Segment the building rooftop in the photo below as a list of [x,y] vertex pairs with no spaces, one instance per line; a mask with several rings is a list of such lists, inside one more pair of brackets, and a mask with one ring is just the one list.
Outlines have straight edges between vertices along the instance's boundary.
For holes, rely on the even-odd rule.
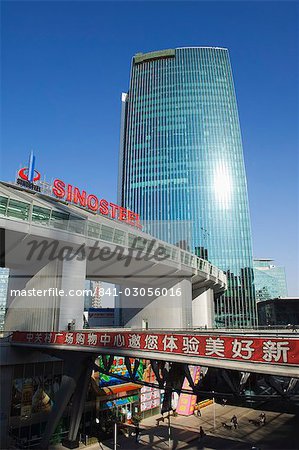
[[192,46],[188,47],[180,47],[173,49],[156,50],[154,51],[144,53],[140,52],[136,53],[133,58],[135,64],[141,63],[141,62],[154,60],[163,58],[174,58],[175,56],[175,50],[186,49],[214,49],[228,51],[228,49],[226,48],[221,47],[205,46]]
[[267,262],[271,262],[275,260],[271,258],[253,258],[253,261],[258,261]]

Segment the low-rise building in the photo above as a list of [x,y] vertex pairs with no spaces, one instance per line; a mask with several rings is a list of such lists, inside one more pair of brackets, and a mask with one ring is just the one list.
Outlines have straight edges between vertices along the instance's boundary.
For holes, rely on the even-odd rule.
[[295,325],[299,325],[299,297],[284,297],[282,298],[276,298],[258,302],[257,305],[258,309],[259,325],[275,325],[280,326]]

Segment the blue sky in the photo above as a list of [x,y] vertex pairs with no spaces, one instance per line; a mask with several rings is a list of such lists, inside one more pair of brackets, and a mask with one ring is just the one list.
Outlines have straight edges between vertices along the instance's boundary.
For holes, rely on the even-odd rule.
[[298,5],[294,2],[106,2],[98,1],[20,2],[1,2],[2,83],[1,87],[2,109],[1,132],[1,179],[14,180],[15,170],[27,161],[30,148],[36,151],[38,169],[49,178],[58,177],[112,201],[116,199],[121,93],[127,91],[131,58],[135,53],[167,48],[204,45],[229,47],[239,107],[247,174],[252,223],[254,255],[258,257],[271,257],[286,268],[290,295],[299,295],[298,276],[298,66]]

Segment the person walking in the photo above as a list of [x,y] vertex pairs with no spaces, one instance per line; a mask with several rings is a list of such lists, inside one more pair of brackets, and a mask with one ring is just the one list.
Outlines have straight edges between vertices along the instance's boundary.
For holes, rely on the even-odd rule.
[[198,416],[196,417],[201,417],[201,414],[200,407],[199,403],[196,403],[194,407],[194,415]]
[[200,406],[198,403],[197,410],[197,417],[201,417],[201,413]]
[[264,412],[262,412],[259,417],[260,426],[261,424],[262,426],[266,424],[266,416]]
[[135,439],[136,443],[139,443],[140,435],[140,428],[138,423],[135,427]]
[[238,425],[238,420],[236,415],[233,415],[233,416],[231,420],[232,425],[233,423],[234,429],[237,429]]
[[199,435],[200,439],[202,439],[205,435],[205,433],[202,427],[203,426],[200,426]]

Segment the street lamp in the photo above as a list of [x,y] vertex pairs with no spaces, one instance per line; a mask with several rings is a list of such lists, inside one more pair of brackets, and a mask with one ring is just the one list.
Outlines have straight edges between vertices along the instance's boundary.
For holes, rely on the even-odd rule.
[[213,427],[215,431],[216,425],[216,411],[215,398],[214,394],[216,393],[213,391],[212,390],[213,396],[213,420],[214,424]]
[[114,440],[113,449],[116,450],[117,450],[117,423],[115,420],[114,427]]
[[170,449],[171,446],[171,432],[170,417],[170,411],[168,411],[168,445]]

